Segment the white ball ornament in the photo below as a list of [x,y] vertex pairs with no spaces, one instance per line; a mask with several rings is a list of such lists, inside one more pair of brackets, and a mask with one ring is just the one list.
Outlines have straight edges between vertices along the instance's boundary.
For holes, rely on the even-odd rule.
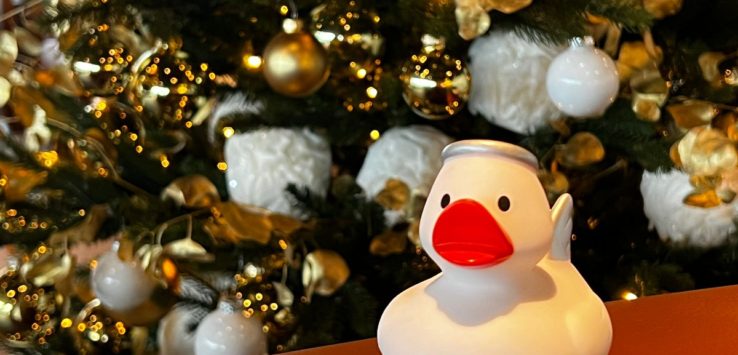
[[302,187],[306,187],[318,196],[326,196],[330,181],[331,153],[329,143],[321,136],[305,128],[264,128],[232,136],[226,141],[224,154],[228,169],[226,173],[228,191],[232,199],[239,203],[258,206],[272,211],[297,217],[302,217],[301,213],[295,206],[292,196],[285,190],[290,183]]
[[235,306],[222,300],[216,309],[204,318],[195,332],[195,355],[262,355],[267,354],[267,346],[266,337],[262,330],[262,326],[258,320],[244,317]]
[[155,282],[140,266],[133,262],[120,260],[117,250],[120,243],[116,242],[111,250],[98,259],[96,268],[92,271],[91,281],[93,289],[97,298],[101,301],[102,305],[111,310],[121,312],[129,311],[144,303],[150,298],[155,286]]
[[160,355],[195,355],[195,333],[196,327],[208,312],[204,308],[193,306],[182,305],[175,307],[164,317],[160,320],[157,335],[157,339]]
[[619,79],[615,63],[605,52],[594,47],[594,40],[590,37],[573,39],[569,48],[554,59],[549,68],[546,79],[546,85],[549,96],[560,110],[570,116],[582,118],[600,116],[615,99],[619,86]]
[[560,118],[562,114],[546,94],[545,78],[553,58],[564,50],[562,46],[540,44],[524,39],[512,31],[491,31],[488,35],[475,39],[469,49],[470,62],[469,67],[473,84],[469,101],[469,109],[472,113],[482,115],[491,123],[521,134],[530,134],[551,121]]
[[412,190],[420,190],[424,195],[428,193],[435,177],[442,165],[441,152],[445,146],[453,140],[449,136],[429,126],[415,125],[406,127],[397,127],[384,132],[380,138],[370,146],[364,162],[357,176],[357,182],[365,191],[368,197],[373,198],[384,189],[388,179],[398,179],[405,183]]
[[650,222],[650,228],[655,228],[658,234],[662,240],[702,247],[709,247],[721,245],[736,231],[735,221],[738,217],[738,200],[710,208],[704,208],[686,205],[683,201],[686,196],[693,192],[694,188],[689,181],[690,177],[687,173],[675,169],[667,172],[643,172],[640,188],[644,203],[644,212]]

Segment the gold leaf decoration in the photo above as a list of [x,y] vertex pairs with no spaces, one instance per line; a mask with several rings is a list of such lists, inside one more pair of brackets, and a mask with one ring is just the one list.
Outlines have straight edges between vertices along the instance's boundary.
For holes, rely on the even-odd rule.
[[667,110],[673,118],[677,126],[682,129],[687,130],[691,128],[708,124],[719,112],[716,106],[710,102],[698,100],[686,100],[686,101],[679,103],[667,105]]
[[18,55],[18,44],[16,39],[14,35],[7,31],[0,31],[0,75],[5,75],[9,73],[12,68],[15,61]]
[[509,14],[516,12],[526,7],[532,3],[532,0],[456,0],[456,6],[455,15],[459,29],[458,33],[464,40],[471,40],[484,33],[490,28],[490,18],[488,12],[494,10]]
[[706,127],[697,127],[692,129],[679,141],[678,148],[679,160],[683,169],[688,173],[699,175],[714,175],[735,167],[738,163],[738,152],[734,144],[722,131]]
[[378,235],[373,238],[370,244],[369,250],[372,255],[385,256],[402,253],[405,249],[407,245],[408,237],[407,233],[404,233],[392,230],[388,230]]
[[538,177],[546,192],[548,200],[553,203],[557,198],[568,191],[570,186],[567,177],[563,173],[554,170],[550,171],[546,170],[538,170]]
[[171,199],[179,206],[184,206],[190,208],[202,208],[209,207],[220,201],[220,197],[214,184],[208,179],[201,175],[192,175],[183,177],[176,179],[165,188],[161,194],[161,199]]
[[303,265],[302,281],[309,299],[313,293],[325,296],[329,296],[336,292],[347,281],[350,274],[349,267],[341,255],[334,251],[325,249],[318,249],[308,254],[305,258]]
[[703,52],[698,58],[698,62],[704,79],[708,82],[715,87],[719,87],[722,82],[722,73],[718,67],[721,62],[726,59],[726,55],[721,52]]
[[37,287],[43,287],[57,285],[61,283],[66,279],[72,276],[72,272],[75,264],[73,258],[66,252],[62,250],[55,250],[42,245],[35,249],[29,258],[30,260],[21,266],[20,271],[23,278]]
[[731,111],[727,111],[722,113],[713,119],[711,123],[711,126],[724,132],[729,139],[734,142],[738,142],[738,113]]
[[661,108],[665,103],[668,97],[669,89],[668,83],[663,79],[658,69],[654,65],[633,75],[630,80],[630,85],[633,97],[632,100],[632,108],[638,118],[651,122],[659,121],[661,115]]
[[4,200],[8,202],[15,202],[24,201],[28,193],[35,187],[44,183],[47,177],[47,172],[41,171],[41,172],[33,170],[17,165],[6,162],[0,162],[0,191]]
[[673,15],[680,11],[682,6],[683,0],[643,0],[643,5],[646,11],[650,13],[654,18],[659,19]]
[[384,189],[379,192],[375,198],[376,202],[386,209],[393,210],[402,210],[406,205],[410,197],[410,190],[407,184],[397,179],[390,178],[386,181]]
[[73,244],[78,242],[87,243],[94,241],[97,233],[104,222],[110,216],[110,210],[107,204],[94,205],[87,211],[84,219],[73,226],[65,230],[52,233],[47,243],[52,246],[60,246],[66,243]]
[[720,199],[715,191],[711,189],[703,192],[695,192],[690,194],[684,199],[684,203],[691,206],[705,208],[709,208],[718,206],[722,203]]
[[598,138],[594,134],[587,132],[580,132],[572,136],[566,144],[557,146],[556,151],[556,159],[561,165],[572,168],[584,167],[601,161],[605,155],[605,151],[604,147]]
[[2,108],[8,101],[9,100],[12,87],[10,82],[6,79],[4,77],[0,77],[0,108]]
[[620,79],[623,81],[628,80],[637,72],[647,67],[651,67],[656,64],[660,63],[663,55],[662,51],[659,47],[655,46],[650,50],[655,53],[649,53],[649,49],[643,41],[634,41],[632,42],[626,42],[621,45],[616,65]]
[[204,228],[216,242],[231,244],[237,244],[244,241],[253,241],[262,244],[268,243],[271,238],[273,231],[287,235],[292,233],[302,225],[300,222],[288,216],[280,215],[258,207],[241,205],[229,201],[218,203],[211,209],[213,216],[205,222]]
[[199,262],[211,262],[215,259],[214,255],[209,253],[202,245],[196,242],[191,237],[187,237],[182,239],[171,242],[165,245],[163,249],[164,253],[176,259]]

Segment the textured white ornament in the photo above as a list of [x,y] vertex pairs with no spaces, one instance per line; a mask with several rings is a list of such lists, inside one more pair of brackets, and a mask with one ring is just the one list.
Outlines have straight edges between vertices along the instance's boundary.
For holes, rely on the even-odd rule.
[[738,216],[738,200],[731,203],[709,208],[703,208],[690,206],[683,203],[683,199],[695,189],[689,182],[689,175],[679,170],[674,169],[668,172],[644,172],[640,187],[644,202],[644,211],[650,222],[650,228],[655,228],[661,239],[695,246],[708,247],[720,245],[725,242],[730,235],[736,231],[735,221]]
[[616,66],[612,59],[603,51],[594,47],[594,40],[590,37],[573,39],[569,48],[554,59],[549,68],[546,79],[546,85],[549,97],[561,111],[571,116],[582,118],[600,116],[614,100],[618,92],[619,84],[619,79]]
[[295,207],[292,197],[285,189],[291,183],[301,187],[306,187],[319,196],[325,196],[330,182],[331,153],[328,142],[321,136],[312,132],[308,129],[266,128],[235,135],[227,140],[225,146],[225,157],[228,168],[226,173],[228,189],[231,199],[239,203],[258,206],[272,211],[302,218],[300,210]]
[[476,39],[469,49],[470,62],[469,67],[473,82],[469,104],[470,111],[485,117],[489,122],[521,134],[529,134],[546,125],[548,121],[555,120],[561,117],[561,113],[550,99],[546,92],[545,80],[549,66],[555,56],[563,51],[565,47],[542,45],[529,41],[510,31],[502,31],[498,30]]
[[60,50],[60,44],[57,38],[50,37],[52,38],[47,38],[42,41],[41,46],[42,50],[39,58],[41,65],[45,68],[50,69],[60,65],[64,65],[66,62],[64,54]]
[[160,320],[158,330],[157,339],[160,355],[195,355],[195,331],[196,327],[207,314],[206,310],[200,307],[183,305],[174,307],[167,315]]
[[383,133],[379,140],[370,146],[364,162],[357,176],[357,183],[366,191],[368,198],[373,198],[385,188],[386,181],[390,179],[398,179],[405,183],[412,190],[418,190],[423,194],[427,194],[442,164],[441,150],[453,140],[443,133],[429,126],[415,125],[411,126],[393,128]]
[[200,355],[260,355],[267,354],[266,338],[259,321],[253,318],[246,318],[231,305],[226,302],[220,302],[217,309],[205,317],[197,328],[195,335],[195,354]]
[[98,259],[97,265],[92,272],[91,281],[93,289],[97,297],[105,307],[111,310],[122,312],[133,309],[148,300],[153,290],[155,285],[152,279],[139,265],[121,260],[117,255],[118,245],[117,242],[111,250]]

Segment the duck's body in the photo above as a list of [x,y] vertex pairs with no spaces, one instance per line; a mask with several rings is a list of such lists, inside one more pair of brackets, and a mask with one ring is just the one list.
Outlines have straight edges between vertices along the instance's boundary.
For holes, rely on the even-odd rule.
[[[570,262],[553,260],[545,258],[530,281],[516,286],[529,290],[517,291],[513,288],[489,288],[479,287],[470,288],[443,281],[443,273],[416,285],[400,294],[392,301],[383,314],[379,325],[380,350],[385,354],[462,354],[466,355],[515,354],[607,354],[611,341],[611,325],[607,311],[599,298],[595,295]],[[510,305],[505,292],[517,292],[528,293],[531,299]],[[467,319],[460,319],[456,314],[473,314]],[[533,293],[530,287],[538,288]]]
[[504,354],[567,355],[605,355],[609,350],[612,334],[610,320],[603,303],[592,291],[570,261],[569,245],[571,236],[573,199],[567,194],[561,195],[551,209],[536,174],[538,164],[535,156],[521,148],[502,142],[472,140],[453,143],[443,150],[444,164],[429,194],[420,222],[419,231],[421,243],[427,254],[441,267],[442,273],[403,292],[392,301],[383,314],[378,329],[379,349],[386,355]]

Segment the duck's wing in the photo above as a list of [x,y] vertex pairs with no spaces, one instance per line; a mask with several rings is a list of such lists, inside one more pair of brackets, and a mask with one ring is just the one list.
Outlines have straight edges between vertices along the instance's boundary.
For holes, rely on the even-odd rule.
[[558,198],[551,211],[551,216],[554,226],[552,245],[549,257],[554,260],[570,260],[570,244],[572,233],[573,221],[572,223],[573,201],[572,196],[567,193],[562,195]]

